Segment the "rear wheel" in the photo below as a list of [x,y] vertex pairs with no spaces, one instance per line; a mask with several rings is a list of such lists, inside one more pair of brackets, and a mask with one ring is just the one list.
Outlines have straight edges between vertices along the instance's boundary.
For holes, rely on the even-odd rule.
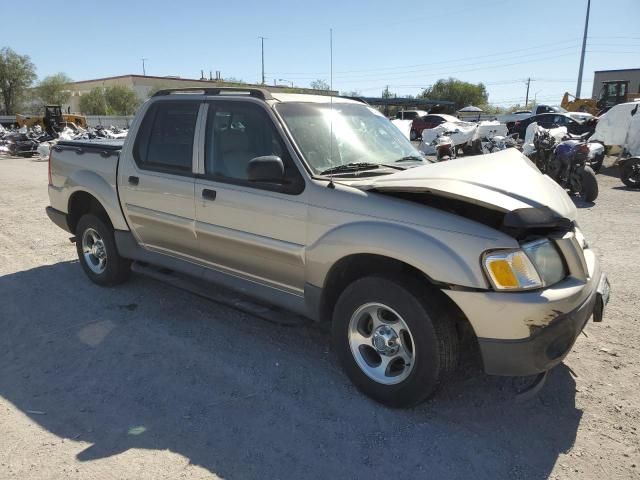
[[381,403],[393,407],[408,407],[420,403],[432,394],[449,373],[453,371],[457,363],[459,344],[454,322],[447,316],[446,311],[435,298],[425,299],[411,284],[400,279],[389,280],[381,277],[372,276],[357,280],[346,288],[335,305],[332,327],[333,342],[340,361],[349,378],[362,392]]
[[130,277],[130,261],[121,257],[118,252],[115,243],[113,228],[96,215],[92,214],[85,214],[79,219],[76,230],[76,245],[79,261],[86,275],[95,283],[102,286],[112,286],[123,282]]
[[599,190],[596,175],[592,168],[586,165],[579,175],[579,180],[580,185],[578,193],[582,200],[589,202],[593,202],[598,196]]
[[632,159],[626,161],[621,168],[621,180],[627,187],[636,189],[640,187],[640,159]]

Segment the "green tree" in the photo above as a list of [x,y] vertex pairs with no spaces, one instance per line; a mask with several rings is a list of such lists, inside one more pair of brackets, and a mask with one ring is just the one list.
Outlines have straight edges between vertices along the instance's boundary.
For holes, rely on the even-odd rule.
[[82,113],[89,115],[107,115],[107,106],[103,88],[97,87],[80,96],[80,109]]
[[27,89],[31,86],[36,77],[35,68],[28,55],[20,55],[7,46],[0,50],[0,92],[3,102],[4,112],[9,115],[15,114],[17,109],[25,94]]
[[454,102],[454,111],[469,105],[483,105],[488,103],[488,95],[486,91],[486,87],[482,83],[474,84],[451,78],[439,80],[431,86],[423,90],[421,97],[436,100],[442,100]]
[[73,81],[65,73],[58,73],[57,74],[45,77],[38,85],[36,88],[36,97],[42,105],[62,105],[67,103],[72,95],[68,85]]
[[318,79],[311,82],[310,85],[311,88],[317,90],[326,91],[330,90],[330,86],[325,80],[321,79]]
[[341,96],[352,97],[362,97],[362,93],[360,91],[356,90],[352,90],[350,91],[345,91],[341,92]]
[[117,115],[132,115],[137,109],[141,102],[134,90],[128,87],[120,86],[115,85],[104,89],[104,95],[108,114]]
[[128,87],[120,86],[105,87],[107,88],[97,87],[80,97],[80,108],[82,113],[90,115],[129,115],[133,114],[141,102],[134,90]]

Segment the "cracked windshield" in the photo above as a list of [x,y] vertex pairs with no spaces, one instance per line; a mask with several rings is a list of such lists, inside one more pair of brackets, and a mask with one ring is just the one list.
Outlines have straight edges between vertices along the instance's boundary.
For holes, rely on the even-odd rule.
[[[314,173],[321,174],[325,172],[330,173],[341,167],[357,169],[362,168],[377,168],[406,160],[426,163],[426,159],[412,145],[392,123],[376,110],[365,105],[342,103],[329,104],[299,103],[283,103],[277,105],[276,109],[282,116],[294,139]],[[399,165],[390,168],[403,169]]]

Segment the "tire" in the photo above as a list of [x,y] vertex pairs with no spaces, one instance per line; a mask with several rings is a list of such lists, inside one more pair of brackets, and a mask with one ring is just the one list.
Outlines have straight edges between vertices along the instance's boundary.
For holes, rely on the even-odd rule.
[[416,130],[412,129],[410,131],[410,140],[412,141],[416,141],[418,138],[418,134]]
[[627,187],[631,188],[636,189],[640,188],[640,159],[632,159],[626,161],[621,167],[621,173],[620,177],[622,181]]
[[[388,279],[376,276],[368,276],[355,281],[346,288],[335,305],[332,323],[332,341],[339,360],[348,377],[360,391],[375,400],[389,407],[402,408],[414,406],[428,398],[457,366],[459,351],[459,340],[454,321],[447,316],[447,311],[435,295],[427,297],[412,283],[399,278]],[[398,352],[379,353],[389,349],[398,348]],[[385,358],[389,361],[385,370],[382,362]],[[376,322],[378,326],[374,328],[374,317],[381,319]],[[387,327],[391,327],[393,333],[389,334]],[[375,371],[377,364],[381,368]]]
[[79,261],[85,273],[91,281],[102,286],[112,286],[122,283],[130,277],[130,261],[121,257],[117,250],[115,242],[113,228],[94,214],[85,214],[79,220],[76,230],[76,247]]
[[591,202],[595,201],[598,196],[599,190],[596,175],[592,168],[586,165],[580,174],[581,191],[577,193],[579,194],[582,199],[587,202]]

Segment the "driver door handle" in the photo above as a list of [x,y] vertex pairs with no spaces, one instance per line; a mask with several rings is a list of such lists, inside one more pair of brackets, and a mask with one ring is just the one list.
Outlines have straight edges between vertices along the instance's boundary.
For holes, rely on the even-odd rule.
[[207,189],[203,189],[202,192],[202,196],[204,199],[211,200],[211,201],[215,200],[217,195],[215,190]]

